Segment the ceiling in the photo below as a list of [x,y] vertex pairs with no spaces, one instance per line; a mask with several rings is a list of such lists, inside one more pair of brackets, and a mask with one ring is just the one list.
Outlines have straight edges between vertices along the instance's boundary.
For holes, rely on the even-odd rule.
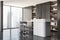
[[37,4],[46,2],[51,1],[57,1],[55,0],[2,0],[4,1],[4,5],[9,5],[22,7],[30,6],[35,5]]

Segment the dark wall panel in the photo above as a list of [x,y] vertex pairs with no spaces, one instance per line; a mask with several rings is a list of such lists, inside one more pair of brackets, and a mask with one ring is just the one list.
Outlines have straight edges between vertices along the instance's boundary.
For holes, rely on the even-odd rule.
[[58,30],[58,38],[60,38],[60,0],[58,0],[57,4],[58,3],[57,9],[58,7],[58,18],[57,22]]
[[36,18],[42,18],[46,19],[47,22],[50,22],[50,2],[45,2],[47,3],[38,4],[36,7]]
[[46,18],[46,3],[43,3],[42,6],[42,18]]
[[50,2],[46,3],[46,21],[49,22],[50,22]]
[[3,27],[3,1],[0,1],[0,40],[3,40],[3,29],[2,31]]

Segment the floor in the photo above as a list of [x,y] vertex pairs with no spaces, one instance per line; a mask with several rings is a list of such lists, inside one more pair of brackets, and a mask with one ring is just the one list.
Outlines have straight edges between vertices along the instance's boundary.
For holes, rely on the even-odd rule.
[[[0,32],[0,36],[1,34],[0,39],[1,40],[56,40],[60,40],[60,38],[58,39],[57,36],[57,32],[52,32],[50,37],[43,37],[45,38],[33,35],[33,39],[29,37],[30,38],[25,38],[21,39],[22,37],[23,36],[20,37],[18,30],[19,29],[12,29],[11,32],[12,30],[11,35],[9,30],[5,30],[2,32]],[[13,33],[13,31],[14,31],[14,32]],[[3,34],[3,35],[2,36],[2,34]],[[9,34],[10,34],[10,35],[9,36]]]
[[57,33],[56,32],[52,32],[50,37],[40,37],[35,35],[33,39],[36,40],[60,40],[60,39],[57,38]]

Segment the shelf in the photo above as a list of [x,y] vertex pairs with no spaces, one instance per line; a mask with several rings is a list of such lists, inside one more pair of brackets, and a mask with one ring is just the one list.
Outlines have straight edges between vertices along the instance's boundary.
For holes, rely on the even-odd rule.
[[31,12],[34,13],[36,13],[36,11]]
[[32,19],[35,18],[36,18],[36,8],[37,7],[33,6],[32,11]]
[[55,14],[51,16],[57,17],[57,14]]
[[52,8],[56,8],[57,10],[57,6],[51,6]]
[[56,1],[52,1],[52,4],[56,4],[58,2]]
[[57,10],[53,11],[55,10],[51,10],[51,13],[57,13]]
[[36,13],[36,8],[33,8],[33,12],[31,13]]
[[33,18],[36,18],[36,16],[33,16]]
[[55,18],[51,18],[51,20],[55,20]]
[[51,22],[51,25],[55,25],[53,26],[57,25],[57,22],[56,21],[54,22],[55,21]]
[[51,29],[52,31],[57,32],[59,30],[55,29]]
[[51,18],[52,23],[53,22],[56,22],[58,20],[54,18]]
[[35,6],[33,9],[34,10],[36,10]]
[[51,20],[51,22],[56,22],[58,20]]
[[57,10],[58,9],[54,9],[50,11],[56,12]]
[[57,25],[50,25],[54,28],[57,28]]
[[51,5],[52,7],[57,6],[57,3],[53,5]]

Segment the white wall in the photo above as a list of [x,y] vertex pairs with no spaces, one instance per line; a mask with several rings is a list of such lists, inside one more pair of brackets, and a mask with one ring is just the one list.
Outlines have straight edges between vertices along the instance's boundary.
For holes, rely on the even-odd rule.
[[46,2],[53,1],[57,1],[55,0],[4,0],[4,4],[7,5],[17,6],[21,7],[25,7],[34,5]]
[[27,8],[23,8],[23,20],[25,21],[33,19],[32,18],[32,9],[28,7]]
[[[23,16],[23,21],[28,21],[32,20],[32,7],[27,7],[23,8],[22,15],[23,15],[22,18]],[[32,26],[32,23],[28,22],[28,26]]]

